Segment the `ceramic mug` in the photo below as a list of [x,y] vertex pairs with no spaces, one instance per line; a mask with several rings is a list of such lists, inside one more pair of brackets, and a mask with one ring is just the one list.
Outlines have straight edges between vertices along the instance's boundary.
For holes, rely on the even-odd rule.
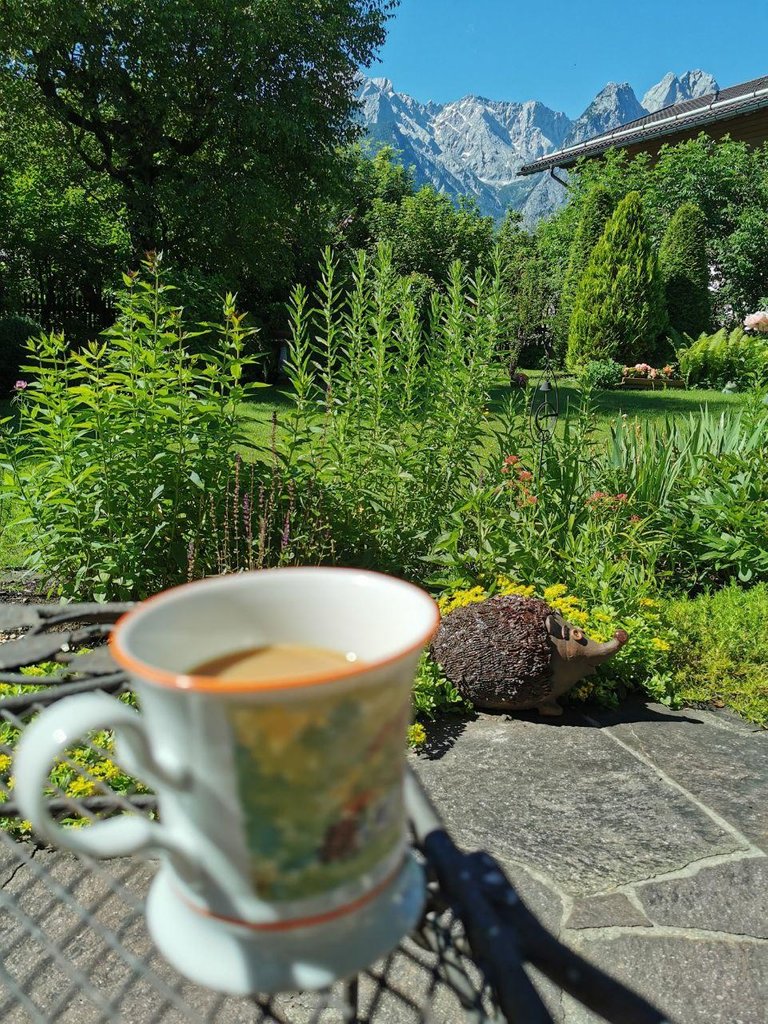
[[[114,659],[129,672],[142,712],[104,694],[73,695],[46,709],[24,732],[16,757],[16,800],[39,834],[59,846],[96,857],[159,853],[162,863],[147,899],[149,931],[165,956],[186,975],[211,987],[237,994],[323,987],[353,974],[393,948],[418,920],[424,902],[424,878],[409,849],[402,787],[411,686],[420,653],[439,623],[435,602],[415,586],[381,574],[348,569],[286,568],[215,578],[175,588],[143,602],[119,621],[110,639]],[[90,729],[114,728],[118,763],[156,790],[160,821],[128,813],[80,829],[62,828],[48,814],[43,793],[52,762]],[[254,683],[194,675],[194,667],[225,654],[274,643],[302,644],[353,653],[360,659],[323,674]]]

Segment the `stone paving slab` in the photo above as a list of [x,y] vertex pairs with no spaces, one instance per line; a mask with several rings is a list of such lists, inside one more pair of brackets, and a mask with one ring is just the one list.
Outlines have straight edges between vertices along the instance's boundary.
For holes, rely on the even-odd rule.
[[[768,1024],[768,809],[768,733],[727,714],[702,711],[671,712],[664,707],[635,704],[614,712],[572,713],[555,723],[527,716],[480,715],[462,728],[446,726],[447,737],[436,737],[432,758],[419,758],[418,770],[458,841],[469,847],[484,846],[513,868],[520,862],[536,875],[539,888],[529,894],[516,878],[521,894],[539,914],[535,900],[552,889],[560,895],[563,911],[558,932],[563,940],[659,1005],[678,1024]],[[563,995],[550,1005],[558,1024],[593,1024],[598,1018]]]
[[644,884],[636,887],[637,898],[649,920],[655,925],[706,930],[756,938],[768,939],[768,857],[761,856],[729,861],[712,867],[706,867],[689,876]]
[[[546,722],[485,715],[471,723],[442,758],[418,760],[419,774],[452,832],[470,847],[486,847],[506,861],[520,861],[544,874],[570,896],[587,896],[678,869],[701,857],[731,854],[746,846],[682,794],[660,783],[657,772],[614,741],[606,731],[580,724],[554,726]],[[658,731],[678,725],[655,722]]]
[[603,720],[609,733],[639,756],[651,762],[671,780],[685,788],[693,797],[721,816],[764,851],[768,853],[768,732],[728,716],[698,712],[699,728],[691,723],[696,720],[691,714],[668,712],[671,720],[663,730],[651,720],[617,721],[613,724],[607,715]]
[[618,892],[574,900],[568,917],[564,924],[565,928],[578,930],[611,927],[625,927],[648,926],[652,923],[645,912],[634,904],[626,894]]
[[[654,994],[658,1007],[678,1024],[767,1024],[768,962],[765,946],[735,941],[717,941],[679,936],[628,933],[616,937],[574,942],[580,952],[627,984],[647,995]],[[563,1000],[562,1024],[597,1024],[600,1018],[579,1006],[566,996]]]

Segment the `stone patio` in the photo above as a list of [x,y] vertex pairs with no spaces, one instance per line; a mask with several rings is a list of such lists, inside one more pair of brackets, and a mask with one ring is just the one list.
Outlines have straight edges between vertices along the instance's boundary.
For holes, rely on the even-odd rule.
[[[472,720],[446,719],[430,728],[430,748],[412,760],[457,842],[466,848],[485,847],[500,859],[530,907],[566,942],[656,1002],[678,1024],[767,1024],[768,992],[768,735],[725,712],[669,712],[666,708],[629,703],[619,713],[570,714],[559,720],[481,714]],[[137,861],[110,862],[109,870],[89,870],[68,855],[4,843],[0,849],[0,1020],[7,1023],[50,1020],[86,1024],[116,1016],[130,1024],[170,1023],[194,1019],[227,1022],[256,1021],[252,1003],[224,998],[181,981],[153,950],[144,928],[140,902],[155,866]],[[558,1024],[590,1024],[598,1019],[545,984],[545,998]],[[299,995],[280,1002],[288,1019],[302,1024],[312,1018],[310,1001]],[[383,1008],[375,1020],[395,1024],[413,1020],[399,1004]],[[433,1024],[459,1024],[459,1009],[437,1005]],[[417,983],[412,964],[399,967],[402,987]],[[141,981],[135,969],[143,960],[153,981]],[[97,923],[95,930],[77,909],[85,907]],[[320,1024],[341,1019],[326,1011]]]
[[[419,758],[419,773],[457,840],[465,845],[487,847],[503,862],[524,899],[566,942],[657,1003],[677,1024],[767,1024],[768,1004],[768,734],[726,712],[678,711],[638,703],[625,706],[620,713],[570,714],[559,720],[481,715],[463,726],[447,724],[435,738],[433,752]],[[565,998],[557,1000],[557,1018],[565,1024],[587,1024],[599,1019]]]

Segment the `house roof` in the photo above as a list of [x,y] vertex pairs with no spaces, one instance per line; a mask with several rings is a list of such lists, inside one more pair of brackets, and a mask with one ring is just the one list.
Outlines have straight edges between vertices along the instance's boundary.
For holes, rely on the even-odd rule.
[[658,139],[712,124],[768,107],[768,75],[747,82],[664,108],[580,143],[561,149],[520,168],[517,175],[528,175],[547,170],[571,167],[581,158],[597,156],[614,147],[623,147]]

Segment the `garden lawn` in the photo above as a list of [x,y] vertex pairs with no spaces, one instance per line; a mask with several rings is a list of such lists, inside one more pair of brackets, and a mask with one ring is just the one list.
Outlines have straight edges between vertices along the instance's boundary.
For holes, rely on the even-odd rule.
[[[724,394],[720,391],[671,389],[652,391],[622,389],[597,392],[594,399],[600,429],[607,433],[616,418],[625,414],[631,420],[636,419],[641,422],[656,420],[662,421],[667,418],[699,412],[704,406],[714,413],[737,409],[743,405],[745,396],[741,394]],[[563,419],[569,405],[575,405],[579,400],[579,390],[573,377],[560,378],[558,374],[558,388]],[[501,386],[493,391],[492,408],[499,408],[510,389],[506,386]],[[533,385],[537,384],[542,375],[541,370],[523,370]]]
[[[643,422],[697,413],[704,407],[717,414],[731,410],[735,411],[743,405],[744,396],[737,394],[727,395],[717,391],[668,389],[656,391],[606,391],[596,394],[595,401],[599,430],[607,434],[618,417],[625,415],[631,420]],[[281,418],[289,412],[291,405],[290,386],[267,386],[257,392],[255,398],[242,406],[245,431],[250,441],[260,446],[269,446],[272,427],[273,414],[277,416],[279,430]],[[579,400],[579,391],[572,377],[558,381],[561,412],[561,428],[569,406],[575,406]],[[491,412],[500,410],[510,393],[509,386],[501,383],[491,392]],[[534,385],[541,378],[541,370],[524,370]]]
[[[9,525],[18,514],[19,510],[17,502],[10,495],[5,499],[0,501],[0,573],[8,569],[16,569],[21,567],[24,561],[28,545],[23,528],[15,525]],[[13,409],[9,400],[0,400],[0,421],[12,413]],[[2,474],[0,470],[0,483],[2,483]]]
[[[290,386],[265,386],[257,391],[254,398],[241,406],[244,431],[249,441],[256,445],[269,447],[273,426],[273,418],[276,414],[279,430],[281,417],[287,415],[292,405]],[[248,457],[244,450],[243,454]]]

